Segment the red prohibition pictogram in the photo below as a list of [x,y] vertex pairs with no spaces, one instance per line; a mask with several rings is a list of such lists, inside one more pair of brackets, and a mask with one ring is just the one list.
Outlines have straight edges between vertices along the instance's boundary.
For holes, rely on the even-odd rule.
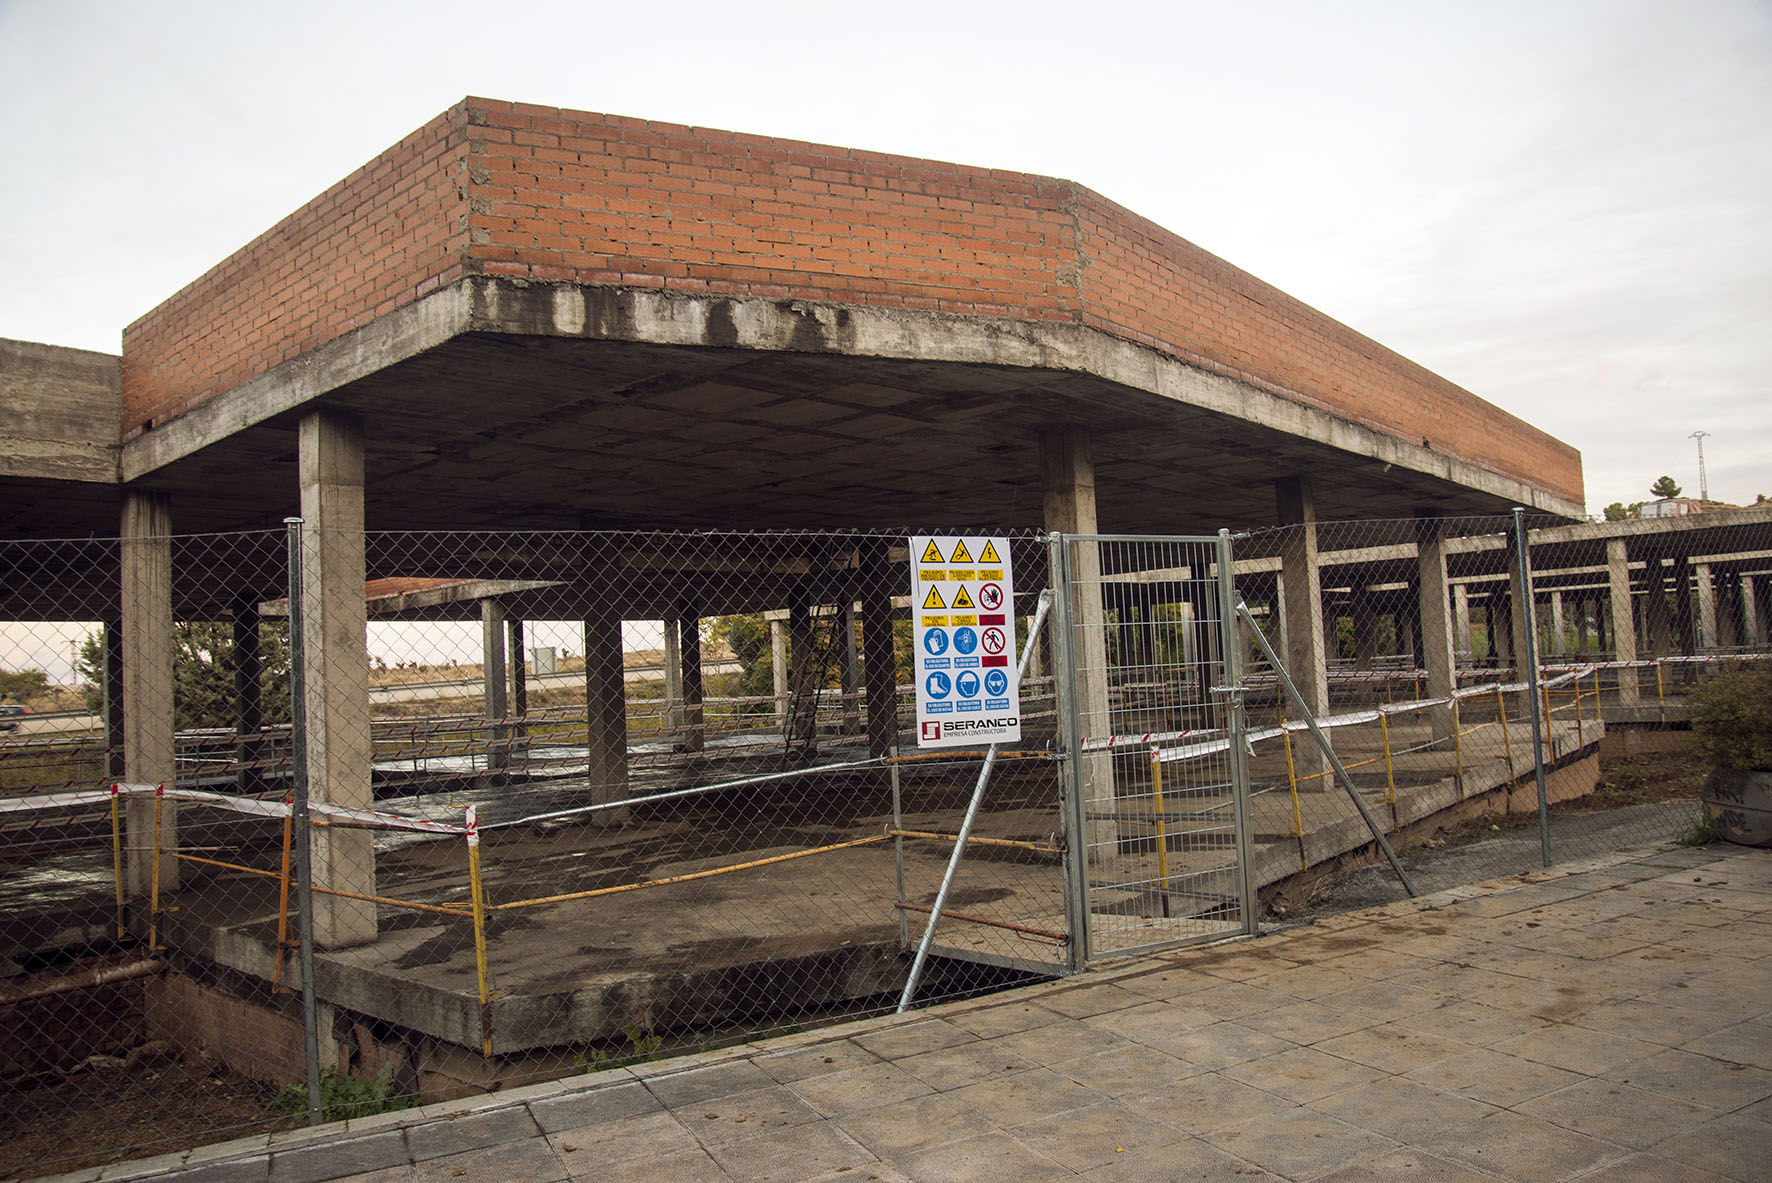
[[986,652],[993,654],[1001,653],[1005,645],[1005,637],[1002,630],[994,627],[984,629],[981,635],[981,643]]
[[988,583],[981,586],[979,590],[979,602],[983,609],[993,611],[999,608],[1003,600],[1003,594],[1000,585],[993,583]]

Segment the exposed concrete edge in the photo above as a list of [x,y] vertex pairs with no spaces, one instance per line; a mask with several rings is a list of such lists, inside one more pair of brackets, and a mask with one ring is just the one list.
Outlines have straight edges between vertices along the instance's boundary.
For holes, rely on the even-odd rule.
[[123,444],[120,477],[125,482],[136,480],[242,430],[298,408],[342,386],[441,345],[468,330],[469,291],[460,283],[437,291],[258,376],[180,416]]
[[48,440],[0,434],[0,477],[43,480],[65,480],[85,483],[114,484],[119,482],[120,448],[117,444],[90,444],[81,442]]
[[1477,463],[1458,458],[1088,327],[1065,321],[1039,322],[894,309],[483,276],[473,276],[453,284],[278,367],[123,445],[122,478],[131,481],[244,429],[468,332],[592,339],[670,346],[813,353],[1031,369],[1087,375],[1285,433],[1559,516],[1581,517],[1585,506]]

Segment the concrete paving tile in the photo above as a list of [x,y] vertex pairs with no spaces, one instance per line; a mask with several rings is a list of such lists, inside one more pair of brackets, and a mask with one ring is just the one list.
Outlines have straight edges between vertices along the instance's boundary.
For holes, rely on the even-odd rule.
[[1321,1041],[1315,1045],[1315,1050],[1394,1074],[1401,1074],[1441,1059],[1469,1053],[1470,1045],[1419,1030],[1401,1023],[1384,1023],[1363,1028],[1345,1035]]
[[998,1183],[1003,1180],[1033,1180],[1074,1178],[1074,1172],[1040,1154],[1006,1133],[998,1131],[946,1145],[895,1160],[893,1165],[918,1183]]
[[634,1114],[658,1111],[663,1106],[641,1082],[629,1081],[611,1088],[596,1088],[532,1102],[527,1107],[538,1126],[546,1133],[606,1121]]
[[[957,1024],[939,1019],[932,1019],[893,1027],[880,1032],[856,1036],[852,1041],[882,1059],[892,1060],[970,1042],[978,1037],[976,1033]],[[1032,1013],[1037,1017],[1049,1020],[1051,1013],[1035,1008]]]
[[732,1178],[760,1183],[800,1180],[809,1175],[846,1167],[858,1167],[876,1157],[838,1129],[820,1122],[772,1132],[707,1148],[715,1163]]
[[1650,1153],[1637,1153],[1579,1176],[1579,1183],[1733,1183],[1729,1178],[1683,1164]]
[[1737,1114],[1728,1114],[1669,1137],[1652,1147],[1655,1155],[1732,1178],[1759,1182],[1772,1173],[1772,1124]]
[[1620,1160],[1630,1152],[1626,1149],[1523,1114],[1502,1110],[1473,1122],[1466,1122],[1434,1130],[1416,1139],[1417,1146],[1430,1152],[1515,1181],[1559,1180]]
[[342,1138],[338,1141],[275,1152],[270,1156],[268,1183],[316,1183],[412,1162],[407,1148],[405,1129],[394,1129],[367,1136]]
[[1738,1063],[1671,1049],[1609,1071],[1605,1075],[1611,1079],[1722,1111],[1734,1110],[1772,1095],[1772,1072]]
[[948,1094],[934,1094],[915,1098],[837,1119],[835,1124],[875,1155],[895,1161],[907,1155],[917,1153],[953,1142],[980,1136],[997,1130],[997,1124],[972,1107]]
[[1217,1069],[1287,1050],[1297,1045],[1288,1040],[1232,1022],[1223,1022],[1177,1034],[1164,1039],[1151,1041],[1150,1045],[1166,1053],[1192,1062],[1208,1069]]
[[1138,1111],[1135,1107],[1111,1101],[1065,1113],[1060,1121],[1045,1120],[1009,1127],[1007,1133],[1039,1153],[1071,1170],[1082,1171],[1114,1161],[1120,1155],[1145,1151],[1188,1138],[1181,1130]]
[[1717,1111],[1603,1079],[1587,1079],[1515,1105],[1514,1110],[1592,1136],[1637,1149],[1646,1149],[1665,1138],[1715,1117]]
[[570,1179],[577,1183],[606,1183],[614,1177],[625,1183],[731,1183],[733,1177],[717,1165],[707,1151],[698,1147],[648,1158],[633,1159],[624,1163],[616,1175],[608,1165],[589,1160],[569,1160]]
[[807,1177],[804,1183],[915,1183],[909,1177],[888,1164],[876,1160],[854,1166],[844,1166]]
[[770,1131],[783,1129],[819,1121],[819,1114],[786,1086],[773,1086],[712,1099],[673,1110],[672,1115],[706,1148]]
[[[1724,977],[1710,977],[1682,982],[1638,996],[1640,1001],[1656,1005],[1668,1005],[1708,1013],[1726,1018],[1733,1022],[1749,1021],[1767,1010],[1765,1001],[1743,991],[1732,973]],[[1766,974],[1766,968],[1750,963],[1743,971],[1749,982]]]
[[1443,1004],[1444,998],[1424,990],[1400,986],[1381,980],[1366,983],[1351,989],[1319,997],[1315,1001],[1332,1009],[1343,1009],[1382,1021],[1396,1020],[1434,1009]]
[[414,1183],[456,1183],[460,1180],[470,1180],[474,1183],[558,1183],[568,1178],[567,1168],[545,1139],[536,1137],[529,1140],[505,1143],[429,1159],[417,1164],[413,1174]]
[[1116,1155],[1114,1161],[1083,1171],[1080,1177],[1095,1183],[1217,1183],[1233,1178],[1241,1183],[1256,1183],[1277,1178],[1247,1161],[1225,1153],[1200,1138],[1189,1136],[1146,1151]]
[[[256,1157],[211,1163],[183,1169],[177,1175],[178,1183],[263,1183],[268,1178],[269,1156]],[[94,1168],[92,1177],[97,1179],[98,1169]]]
[[467,1115],[450,1120],[426,1122],[406,1128],[406,1144],[413,1161],[422,1162],[427,1159],[502,1143],[517,1142],[537,1137],[542,1131],[524,1106],[504,1109]]
[[1502,1010],[1477,1002],[1459,999],[1433,1010],[1419,1013],[1396,1021],[1396,1025],[1449,1039],[1475,1047],[1487,1047],[1544,1026],[1543,1022],[1530,1016]]
[[1073,1019],[1082,1019],[1090,1016],[1109,1014],[1149,1002],[1145,996],[1110,983],[1092,983],[1079,986],[1049,987],[1042,990],[1034,1001],[1038,1006]]
[[751,1061],[735,1061],[701,1069],[693,1069],[675,1074],[643,1078],[643,1084],[667,1108],[696,1105],[720,1097],[776,1085],[775,1079]]
[[548,1136],[548,1142],[572,1171],[582,1173],[581,1163],[590,1160],[607,1167],[620,1165],[634,1159],[697,1149],[700,1143],[672,1113],[662,1111],[636,1114],[553,1133]]
[[1158,1000],[1168,1000],[1182,997],[1217,984],[1218,979],[1184,968],[1164,967],[1158,969],[1116,977],[1114,984],[1124,990]]
[[1494,1183],[1495,1176],[1454,1161],[1423,1152],[1412,1146],[1398,1149],[1382,1150],[1369,1156],[1358,1156],[1342,1167],[1312,1178],[1312,1183],[1370,1183],[1374,1180],[1407,1179],[1424,1183]]
[[[418,1164],[401,1164],[362,1174],[349,1176],[349,1183],[414,1183],[418,1176]],[[177,1183],[185,1183],[186,1176],[180,1175]]]
[[1351,1165],[1357,1161],[1396,1149],[1398,1145],[1390,1139],[1307,1108],[1294,1108],[1258,1122],[1205,1135],[1207,1141],[1227,1152],[1246,1159],[1274,1173],[1291,1178],[1307,1178]]
[[1234,1020],[1249,1014],[1269,1012],[1302,1000],[1277,990],[1241,982],[1228,982],[1220,986],[1200,992],[1187,998],[1187,1006],[1204,1011],[1222,1020]]
[[1385,1077],[1364,1086],[1318,1099],[1309,1104],[1311,1109],[1402,1142],[1410,1142],[1433,1130],[1449,1125],[1478,1120],[1496,1111],[1496,1107],[1474,1098],[1433,1088],[1405,1077]]
[[777,1081],[785,1084],[813,1076],[848,1070],[881,1061],[870,1052],[848,1040],[840,1040],[791,1051],[758,1056],[752,1061]]
[[1258,980],[1258,984],[1302,1000],[1312,1000],[1360,986],[1370,979],[1349,970],[1331,965],[1309,964],[1280,971]]
[[823,1117],[841,1116],[937,1091],[930,1084],[893,1063],[879,1062],[849,1070],[806,1078],[787,1086],[798,1097]]
[[1577,1082],[1581,1076],[1561,1069],[1478,1048],[1471,1052],[1434,1061],[1406,1074],[1410,1078],[1443,1090],[1474,1098],[1498,1106],[1511,1106],[1525,1100]]
[[1270,1011],[1246,1015],[1237,1021],[1243,1025],[1306,1047],[1371,1025],[1377,1021],[1368,1016],[1322,1006],[1314,1002],[1302,1001]]
[[1168,1037],[1183,1031],[1212,1024],[1220,1020],[1207,1011],[1190,1006],[1186,999],[1175,1001],[1150,1002],[1111,1014],[1082,1020],[1088,1026],[1106,1030],[1121,1038],[1141,1043]]
[[897,1066],[924,1081],[937,1091],[947,1091],[993,1075],[1013,1073],[1039,1066],[1034,1061],[997,1045],[996,1040],[983,1040],[896,1060]]
[[1273,1055],[1231,1066],[1222,1070],[1221,1075],[1261,1089],[1301,1105],[1320,1098],[1357,1088],[1387,1075],[1385,1071],[1310,1048],[1293,1048]]
[[1647,1058],[1665,1049],[1655,1044],[1614,1033],[1565,1024],[1555,1024],[1493,1045],[1492,1050],[1585,1075],[1598,1075],[1618,1066]]
[[1041,1064],[1072,1059],[1104,1050],[1126,1043],[1126,1039],[1100,1022],[1086,1023],[1074,1020],[1055,1018],[1053,1022],[1039,1028],[997,1037],[990,1041],[997,1050],[1012,1053]]
[[1023,1031],[1050,1021],[1051,1012],[1031,1003],[1017,1000],[995,1005],[971,1008],[944,1016],[944,1021],[981,1039]]
[[1594,1009],[1571,1021],[1575,1025],[1602,1031],[1627,1032],[1632,1038],[1666,1047],[1679,1047],[1701,1037],[1736,1024],[1727,1016],[1634,1000],[1627,1000]]
[[1047,1065],[1055,1072],[1107,1096],[1120,1097],[1138,1094],[1172,1081],[1180,1080],[1207,1071],[1199,1065],[1139,1044],[1123,1044],[1105,1051]]
[[1259,1123],[1293,1107],[1291,1103],[1275,1095],[1215,1073],[1209,1073],[1162,1086],[1149,1092],[1124,1098],[1126,1103],[1189,1134],[1201,1135],[1250,1123]]
[[1044,1067],[1024,1072],[985,1080],[955,1090],[949,1095],[974,1108],[1001,1126],[1009,1126],[1054,1116],[1100,1102],[1103,1096]]

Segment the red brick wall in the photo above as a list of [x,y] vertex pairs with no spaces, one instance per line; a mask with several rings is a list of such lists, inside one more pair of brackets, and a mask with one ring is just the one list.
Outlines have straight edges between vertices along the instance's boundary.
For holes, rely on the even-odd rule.
[[801,142],[470,98],[388,151],[129,329],[124,354],[126,438],[466,273],[1083,323],[1290,397],[1581,500],[1580,460],[1574,450],[1142,218],[1071,182]]
[[203,1048],[226,1064],[229,1069],[253,1079],[272,1083],[305,1080],[306,1064],[304,1032],[299,1017],[292,1019],[181,974],[169,972],[152,980],[146,994],[147,1037],[170,1041],[181,1053]]
[[123,430],[127,439],[464,275],[466,161],[465,110],[460,104],[425,125],[301,208],[126,329],[123,342]]

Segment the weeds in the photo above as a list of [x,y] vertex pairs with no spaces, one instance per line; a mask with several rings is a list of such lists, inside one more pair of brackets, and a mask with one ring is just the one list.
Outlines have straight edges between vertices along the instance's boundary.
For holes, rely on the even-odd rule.
[[1707,846],[1723,841],[1723,835],[1719,825],[1708,813],[1703,813],[1692,821],[1679,835],[1675,840],[1678,845],[1690,847],[1700,847]]
[[[331,1121],[405,1110],[414,1106],[414,1098],[398,1091],[392,1082],[392,1065],[388,1064],[373,1080],[345,1075],[330,1067],[323,1070],[320,1078],[322,1120]],[[298,1117],[307,1112],[309,1099],[306,1082],[289,1082],[282,1085],[266,1105],[272,1112],[283,1116]]]

